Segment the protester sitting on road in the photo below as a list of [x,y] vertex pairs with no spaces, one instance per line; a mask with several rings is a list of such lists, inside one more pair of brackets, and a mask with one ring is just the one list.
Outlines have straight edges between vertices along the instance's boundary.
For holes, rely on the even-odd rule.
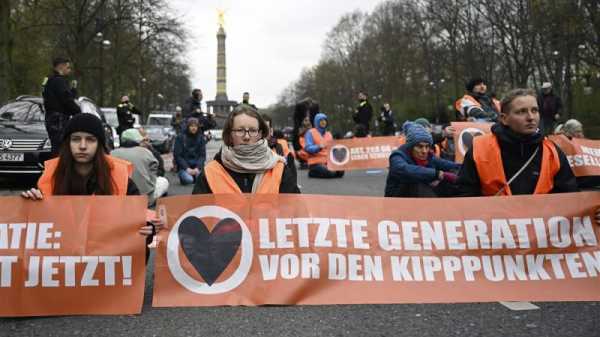
[[[311,121],[307,115],[303,120],[301,125],[298,131],[298,139],[297,141],[299,146],[296,150],[296,156],[299,162],[299,167],[302,171],[302,169],[307,169],[308,167],[307,161],[309,156],[307,152],[304,150],[305,144],[305,138],[306,132],[312,128]],[[293,147],[296,148],[296,146]]]
[[457,120],[486,121],[495,121],[500,110],[500,102],[496,99],[487,94],[487,85],[485,80],[481,78],[473,78],[465,85],[466,92],[464,96],[455,102],[455,107],[457,111]]
[[535,91],[528,89],[515,89],[506,95],[502,102],[502,106],[499,122],[492,126],[492,133],[475,138],[471,149],[467,151],[459,176],[459,190],[461,196],[484,196],[559,193],[564,192],[574,192],[578,190],[576,180],[564,154],[555,144],[545,138],[539,128],[540,116]]
[[407,142],[391,153],[389,160],[389,171],[386,183],[385,192],[385,197],[427,197],[450,196],[452,187],[448,185],[455,183],[457,177],[454,172],[461,168],[459,164],[437,157],[432,153],[433,140],[430,132],[421,125],[414,122],[404,122],[403,129]]
[[140,141],[140,146],[144,147],[150,151],[156,159],[158,163],[158,167],[156,175],[160,177],[164,177],[165,175],[164,159],[162,157],[159,151],[155,149],[150,140],[148,136],[147,131],[141,127],[137,129],[143,138],[141,142]]
[[344,176],[344,171],[331,171],[326,168],[327,158],[329,152],[328,148],[333,140],[332,134],[327,130],[328,124],[327,116],[323,113],[320,113],[315,116],[314,123],[315,127],[306,132],[305,137],[305,144],[304,149],[309,155],[308,159],[309,171],[308,176],[312,178],[340,178]]
[[121,136],[121,144],[119,148],[112,151],[110,155],[125,160],[133,164],[134,168],[132,179],[135,184],[139,189],[140,193],[148,196],[148,206],[154,205],[157,199],[167,194],[169,186],[169,181],[165,178],[158,175],[158,170],[159,164],[157,160],[154,156],[151,151],[141,145],[144,140],[142,135],[137,129],[131,128],[123,132]]
[[223,140],[224,144],[213,160],[206,165],[199,175],[192,194],[228,194],[251,193],[266,194],[289,193],[300,193],[297,184],[296,176],[286,164],[285,158],[277,154],[269,148],[267,140],[269,129],[262,116],[250,106],[242,105],[235,108],[226,120],[223,131]]
[[577,138],[585,138],[583,130],[583,126],[582,123],[575,119],[568,119],[563,125],[560,132],[570,139]]
[[[91,114],[78,114],[69,120],[64,130],[63,140],[59,152],[59,157],[45,162],[45,169],[38,181],[38,188],[33,188],[20,194],[25,198],[35,200],[40,200],[47,196],[64,195],[114,195],[119,196],[140,194],[137,186],[130,177],[133,167],[131,163],[107,154],[104,129],[101,120]],[[152,241],[152,237],[156,230],[162,227],[160,220],[152,218],[151,222],[139,228],[139,233],[146,236],[148,243]]]
[[186,185],[193,184],[202,170],[206,159],[205,155],[206,153],[206,142],[204,136],[200,130],[198,119],[194,118],[188,118],[186,132],[183,133],[176,138],[174,149],[174,157],[177,168],[180,181],[182,185]]
[[286,165],[294,176],[296,176],[295,180],[297,180],[297,171],[294,157],[289,147],[288,142],[283,135],[283,133],[279,132],[280,136],[281,137],[277,137],[274,130],[272,126],[272,120],[270,116],[266,114],[262,114],[263,119],[267,125],[269,130],[269,136],[266,138],[269,146],[275,153],[285,158],[286,160]]

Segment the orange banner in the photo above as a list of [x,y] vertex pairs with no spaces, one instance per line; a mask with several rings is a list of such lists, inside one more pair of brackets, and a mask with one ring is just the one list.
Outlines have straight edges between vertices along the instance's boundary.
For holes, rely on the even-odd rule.
[[387,168],[389,165],[389,155],[402,144],[401,137],[388,136],[386,137],[369,137],[339,140],[334,140],[330,145],[327,166],[329,170],[338,171],[346,170],[369,169],[376,169]]
[[138,234],[138,230],[145,222],[145,210],[147,202],[146,197],[110,197],[106,196],[88,197],[48,197],[41,201],[31,201],[18,197],[2,197],[0,212],[0,297],[2,301],[0,316],[39,316],[93,314],[136,314],[141,312],[145,279],[145,238]]
[[473,138],[491,132],[491,127],[494,123],[486,123],[464,122],[452,122],[451,125],[455,130],[454,136],[455,152],[455,162],[462,163],[464,159],[465,154],[471,147],[473,142]]
[[331,304],[475,302],[500,301],[600,301],[600,248],[598,244],[600,229],[594,219],[594,212],[600,205],[600,193],[583,193],[493,198],[414,199],[310,195],[215,195],[169,197],[159,201],[159,208],[169,227],[161,233],[155,266],[153,307],[181,306]]
[[574,138],[570,140],[565,135],[561,135],[557,136],[551,136],[548,138],[558,145],[565,154],[576,177],[595,176],[600,176],[600,140],[582,139]]

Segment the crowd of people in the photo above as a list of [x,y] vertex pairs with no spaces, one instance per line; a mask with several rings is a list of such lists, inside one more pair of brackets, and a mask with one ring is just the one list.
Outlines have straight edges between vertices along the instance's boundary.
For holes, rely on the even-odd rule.
[[[559,147],[545,137],[546,132],[560,133],[570,138],[584,137],[582,125],[574,119],[554,127],[560,116],[561,102],[553,95],[550,83],[544,83],[541,93],[528,89],[516,89],[507,93],[501,102],[487,93],[487,85],[483,79],[475,78],[466,83],[466,94],[455,103],[457,120],[492,122],[491,133],[474,138],[462,164],[454,163],[452,143],[454,130],[448,126],[441,134],[432,131],[431,124],[424,118],[404,122],[400,136],[396,131],[397,125],[389,104],[384,104],[378,117],[383,135],[402,137],[404,144],[391,153],[384,195],[388,197],[429,197],[496,196],[574,192],[580,188],[565,156]],[[174,163],[180,184],[193,186],[193,194],[280,193],[300,193],[296,163],[300,169],[307,168],[309,178],[343,178],[344,171],[332,171],[327,168],[327,156],[333,139],[328,118],[316,101],[309,99],[299,102],[295,109],[291,148],[281,133],[274,132],[271,118],[258,112],[255,106],[249,103],[249,94],[245,92],[243,102],[228,115],[223,128],[223,145],[214,158],[206,158],[206,131],[216,126],[214,115],[202,112],[202,91],[196,88],[173,123],[178,132],[173,151]],[[169,187],[161,157],[152,147],[143,130],[133,128],[131,115],[139,113],[124,95],[119,105],[121,147],[109,153],[102,124],[97,116],[82,113],[74,102],[76,92],[66,79],[71,70],[69,59],[54,60],[54,73],[45,84],[43,95],[46,112],[46,125],[55,158],[48,161],[36,187],[22,193],[23,197],[35,200],[54,195],[148,195],[149,208],[161,197],[167,195]],[[365,92],[360,92],[353,119],[356,123],[354,137],[368,137],[372,132],[373,109]],[[163,225],[156,217],[149,217],[147,224],[140,228],[140,233],[150,238]]]

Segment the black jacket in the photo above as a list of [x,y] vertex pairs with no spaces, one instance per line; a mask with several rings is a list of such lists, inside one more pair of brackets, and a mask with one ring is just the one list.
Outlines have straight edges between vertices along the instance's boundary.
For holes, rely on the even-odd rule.
[[[296,175],[287,164],[284,169],[280,186],[279,193],[300,193],[297,183]],[[251,193],[255,174],[241,173],[235,172],[223,166],[225,169],[237,184],[243,193]],[[211,194],[212,192],[205,175],[204,169],[203,169],[197,179],[192,194]],[[215,155],[214,159],[222,165],[221,156],[221,150]]]
[[44,106],[47,120],[51,120],[54,118],[60,118],[63,120],[68,120],[68,117],[82,112],[75,101],[76,97],[76,92],[71,87],[66,77],[54,72],[54,74],[49,77],[43,89]]
[[196,117],[200,114],[202,109],[201,104],[202,101],[197,99],[193,97],[190,97],[186,99],[182,108],[182,116],[184,120],[190,117]]
[[122,103],[118,105],[116,110],[119,124],[119,128],[123,131],[130,128],[134,128],[135,119],[132,114],[141,115],[141,111],[137,109],[134,105],[127,103],[128,104]]
[[[496,123],[492,128],[492,133],[498,138],[505,175],[508,180],[524,165],[538,147],[542,147],[543,136],[540,132],[530,136],[522,136],[515,133],[507,127]],[[473,152],[471,147],[466,154],[459,174],[458,183],[460,196],[482,196],[479,176],[473,158]],[[541,149],[527,168],[511,183],[510,187],[513,195],[533,194],[539,177],[542,158],[542,151]],[[554,187],[551,193],[578,192],[576,179],[563,152],[556,146],[560,161],[560,169],[554,178]]]
[[353,119],[357,124],[361,124],[365,126],[366,126],[367,130],[368,131],[373,114],[373,109],[371,105],[367,100],[360,102],[353,117]]

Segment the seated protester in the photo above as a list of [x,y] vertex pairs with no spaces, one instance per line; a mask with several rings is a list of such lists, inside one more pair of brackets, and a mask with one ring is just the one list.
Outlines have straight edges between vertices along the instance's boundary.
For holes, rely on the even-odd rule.
[[474,138],[473,147],[467,151],[458,179],[460,196],[485,196],[558,193],[578,191],[576,180],[564,154],[555,144],[545,138],[539,128],[540,116],[535,91],[528,89],[514,89],[503,99],[499,122],[492,127],[492,133]]
[[305,136],[306,132],[312,128],[311,121],[307,115],[303,120],[298,132],[298,137],[297,142],[299,147],[296,151],[296,155],[300,165],[299,164],[300,169],[307,169],[308,167],[307,161],[309,154],[304,150],[305,144]]
[[370,136],[367,131],[367,128],[362,124],[357,124],[355,127],[353,135],[353,138],[361,138],[370,137]]
[[285,158],[277,154],[269,148],[267,138],[270,130],[260,114],[249,105],[240,105],[233,110],[226,120],[223,131],[223,139],[224,145],[211,161],[201,170],[193,190],[193,194],[222,194],[253,193],[266,194],[289,193],[300,193],[297,185],[296,176],[286,164]]
[[158,167],[156,175],[161,177],[165,177],[164,159],[162,157],[161,153],[152,145],[147,133],[147,132],[143,127],[137,128],[137,129],[143,138],[139,145],[147,149],[151,152],[158,162]]
[[148,196],[148,206],[154,205],[157,199],[167,194],[169,186],[169,182],[166,178],[158,176],[158,170],[159,164],[151,151],[141,145],[143,142],[143,137],[137,129],[128,129],[123,132],[121,136],[121,146],[111,152],[112,156],[125,160],[133,164],[134,168],[132,178],[135,185],[139,188],[140,194],[144,194]]
[[284,138],[282,132],[280,137],[275,137],[275,133],[272,126],[272,120],[270,116],[266,114],[262,114],[263,119],[267,125],[269,130],[269,135],[266,139],[269,146],[275,153],[285,158],[286,160],[286,165],[296,178],[295,179],[297,182],[297,172],[295,164],[295,160],[293,155],[289,148],[287,140]]
[[188,118],[186,130],[176,138],[174,148],[174,157],[177,168],[180,181],[182,185],[186,185],[193,184],[199,176],[206,159],[205,156],[206,152],[205,147],[206,145],[205,138],[199,127],[198,119],[194,118]]
[[582,123],[575,119],[569,119],[563,124],[561,129],[560,130],[562,134],[564,134],[567,138],[571,139],[576,138],[585,138],[583,130],[583,126]]
[[326,114],[320,113],[315,116],[314,125],[316,126],[305,133],[305,144],[304,149],[308,154],[308,159],[309,171],[308,176],[314,178],[340,178],[344,176],[344,171],[329,171],[326,166],[327,163],[328,149],[329,144],[333,141],[333,137],[327,129],[328,123]]
[[433,140],[431,134],[422,125],[412,122],[405,122],[403,126],[406,142],[391,154],[389,160],[389,170],[385,190],[385,197],[427,197],[450,196],[452,187],[448,184],[454,184],[457,176],[452,171],[460,170],[460,164],[442,159],[434,155],[432,151]]
[[[84,113],[76,115],[69,120],[64,130],[63,142],[60,147],[59,157],[45,162],[45,169],[38,181],[38,189],[34,188],[22,193],[22,197],[34,200],[41,200],[45,196],[68,195],[111,195],[120,196],[140,194],[136,185],[129,177],[133,169],[132,164],[107,154],[104,129],[101,121],[95,115]],[[147,243],[152,242],[152,237],[157,229],[162,227],[159,219],[151,219],[151,223],[139,228],[139,234],[147,236]]]

